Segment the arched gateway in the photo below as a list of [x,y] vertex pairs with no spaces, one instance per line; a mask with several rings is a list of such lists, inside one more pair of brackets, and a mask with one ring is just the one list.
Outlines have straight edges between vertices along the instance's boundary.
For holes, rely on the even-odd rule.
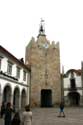
[[69,92],[68,96],[69,100],[71,106],[79,106],[80,100],[80,94],[77,92]]

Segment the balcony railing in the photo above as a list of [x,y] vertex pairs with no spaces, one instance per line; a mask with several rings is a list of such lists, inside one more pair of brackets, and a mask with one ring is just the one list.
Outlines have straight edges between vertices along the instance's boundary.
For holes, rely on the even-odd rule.
[[75,87],[69,87],[68,90],[71,91],[76,91],[78,89]]

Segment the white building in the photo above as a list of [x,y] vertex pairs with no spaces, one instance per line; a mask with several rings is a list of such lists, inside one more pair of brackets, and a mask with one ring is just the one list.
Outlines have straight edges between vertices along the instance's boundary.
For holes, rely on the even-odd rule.
[[63,83],[63,88],[62,93],[65,104],[71,106],[79,106],[83,105],[83,75],[82,70],[79,70],[72,69],[68,70],[62,77],[63,77],[62,85]]
[[1,45],[0,48],[0,108],[2,103],[3,102],[8,103],[6,102],[11,102],[11,103],[14,107],[16,110],[23,109],[26,104],[29,104],[29,94],[30,78],[30,70],[24,63],[22,59],[20,60],[19,60],[13,55],[4,48]]

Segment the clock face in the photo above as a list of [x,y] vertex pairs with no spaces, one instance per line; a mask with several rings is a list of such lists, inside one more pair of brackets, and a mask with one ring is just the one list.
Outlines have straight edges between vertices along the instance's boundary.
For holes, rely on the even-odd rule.
[[46,43],[44,44],[43,45],[44,48],[48,48],[50,46]]

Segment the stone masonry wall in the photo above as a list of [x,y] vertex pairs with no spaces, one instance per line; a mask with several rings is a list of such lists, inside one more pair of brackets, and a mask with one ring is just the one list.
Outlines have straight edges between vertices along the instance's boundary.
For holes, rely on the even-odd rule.
[[[49,42],[46,38],[46,36],[39,36],[39,37],[35,43],[35,41],[32,37],[32,39],[26,49],[26,53],[25,57],[26,59],[25,60],[27,65],[27,61],[31,66],[31,104],[36,106],[40,106],[41,100],[41,90],[44,89],[51,89],[52,91],[52,101],[53,105],[59,103],[61,100],[61,90],[60,73],[60,56],[59,47],[59,43],[54,44],[54,41],[51,45]],[[49,46],[50,47],[46,48],[44,46],[46,42]]]

